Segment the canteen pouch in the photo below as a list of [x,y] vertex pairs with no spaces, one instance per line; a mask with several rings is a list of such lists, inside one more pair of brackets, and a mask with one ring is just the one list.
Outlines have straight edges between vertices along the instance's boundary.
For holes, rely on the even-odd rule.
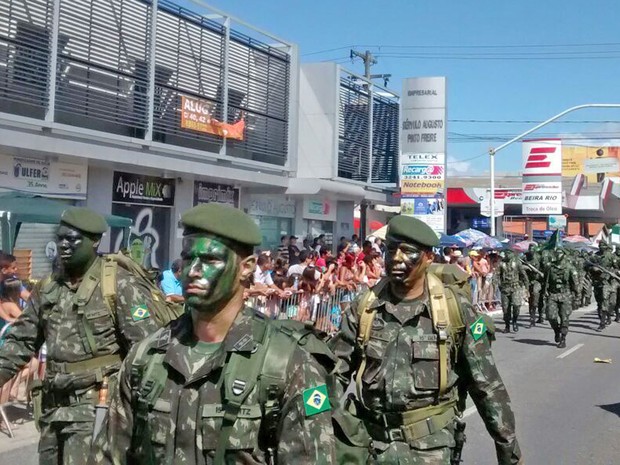
[[42,416],[43,385],[41,380],[36,379],[31,382],[31,397],[33,405],[33,414],[35,425],[38,431],[40,431],[40,420]]

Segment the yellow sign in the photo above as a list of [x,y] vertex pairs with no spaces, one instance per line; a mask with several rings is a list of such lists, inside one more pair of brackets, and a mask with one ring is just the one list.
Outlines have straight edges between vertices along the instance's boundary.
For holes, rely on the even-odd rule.
[[596,147],[572,146],[562,145],[562,175],[565,177],[574,177],[580,174],[585,174],[589,183],[594,183],[601,182],[605,177],[620,176],[620,169],[618,168],[620,161],[620,147]]
[[444,179],[440,180],[401,180],[401,194],[404,196],[411,196],[432,197],[437,193],[443,193],[444,189]]

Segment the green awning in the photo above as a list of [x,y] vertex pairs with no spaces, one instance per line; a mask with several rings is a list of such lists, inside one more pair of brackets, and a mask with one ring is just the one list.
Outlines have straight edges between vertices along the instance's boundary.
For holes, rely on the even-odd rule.
[[[31,223],[58,224],[62,214],[68,206],[64,203],[43,197],[15,191],[16,192],[6,192],[0,193],[0,217],[2,225],[2,246],[3,250],[11,250],[14,243],[16,233],[19,229],[19,225],[23,223]],[[104,215],[109,226],[115,228],[129,228],[132,224],[132,220],[124,217],[113,215]]]

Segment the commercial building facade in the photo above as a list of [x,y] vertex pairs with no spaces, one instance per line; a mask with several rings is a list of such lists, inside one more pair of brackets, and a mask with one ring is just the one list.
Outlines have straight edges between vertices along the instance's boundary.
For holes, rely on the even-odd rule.
[[[263,248],[274,248],[283,234],[352,233],[354,205],[369,197],[385,202],[390,187],[352,171],[355,161],[344,167],[346,149],[334,144],[331,151],[318,154],[305,151],[304,128],[307,103],[296,46],[206,5],[195,12],[166,0],[6,0],[0,4],[0,189],[20,190],[91,207],[104,214],[115,213],[135,220],[129,244],[142,252],[144,265],[163,268],[181,252],[180,214],[199,202],[223,202],[243,209],[255,218],[263,233]],[[36,275],[49,271],[51,265],[44,252],[45,244],[53,238],[53,228],[41,225],[23,225],[15,247],[32,249]],[[332,176],[320,178],[329,184],[346,178],[349,192],[331,188],[307,189],[303,182],[313,182],[310,167],[318,165],[323,162],[338,167]],[[118,231],[108,231],[101,246],[104,251],[116,249],[122,241]],[[340,82],[334,79],[331,94],[340,94]],[[398,152],[398,140],[389,150],[393,158]],[[360,111],[349,106],[348,114]]]

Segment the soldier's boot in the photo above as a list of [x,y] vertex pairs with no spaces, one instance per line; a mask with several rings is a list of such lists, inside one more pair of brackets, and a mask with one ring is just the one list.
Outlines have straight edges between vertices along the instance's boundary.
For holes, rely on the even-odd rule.
[[616,309],[615,313],[615,317],[614,321],[616,322],[620,322],[620,310]]
[[534,317],[530,317],[530,325],[529,327],[531,328],[536,326],[536,318]]
[[599,332],[605,329],[606,325],[606,320],[603,318],[600,323],[597,329],[595,330]]
[[510,324],[508,323],[506,323],[504,331],[505,334],[509,334],[511,332],[510,328]]
[[515,333],[517,333],[519,330],[519,328],[517,320],[515,318],[512,323],[512,328]]
[[537,323],[542,324],[545,322],[544,317],[542,313],[540,313],[538,318]]
[[561,349],[566,347],[566,336],[562,334],[560,337],[558,344],[557,343],[557,348],[559,348]]

